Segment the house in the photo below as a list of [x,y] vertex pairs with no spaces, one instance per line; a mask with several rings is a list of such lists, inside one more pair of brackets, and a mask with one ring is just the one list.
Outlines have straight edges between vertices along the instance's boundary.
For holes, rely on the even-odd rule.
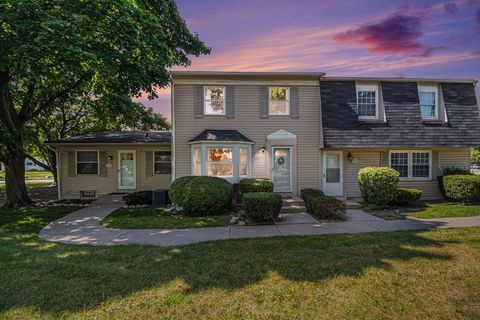
[[[25,171],[43,171],[46,170],[42,167],[33,162],[31,159],[26,158],[25,161]],[[5,171],[5,167],[3,163],[0,162],[0,171]]]
[[441,197],[436,178],[445,167],[469,168],[469,147],[480,145],[480,118],[474,90],[475,80],[383,78],[328,77],[323,73],[292,72],[188,72],[172,71],[172,133],[166,132],[103,132],[51,142],[59,155],[60,197],[66,198],[169,187],[170,182],[179,177],[191,175],[208,175],[221,177],[233,183],[247,177],[265,177],[273,180],[276,192],[288,195],[298,195],[303,188],[319,188],[329,195],[345,198],[361,199],[361,194],[357,179],[359,169],[366,166],[390,166],[400,172],[402,186],[423,189],[423,199],[436,199]]

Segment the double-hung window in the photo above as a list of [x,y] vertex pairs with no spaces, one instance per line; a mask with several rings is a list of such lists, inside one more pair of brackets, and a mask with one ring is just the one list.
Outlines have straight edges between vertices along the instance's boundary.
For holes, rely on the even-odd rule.
[[426,180],[431,179],[432,163],[432,155],[431,151],[390,151],[390,167],[398,171],[401,179],[409,179]]
[[269,115],[290,115],[290,91],[288,87],[269,87]]
[[434,86],[418,86],[418,90],[420,106],[421,111],[422,119],[431,120],[438,119],[438,87]]
[[205,115],[226,115],[225,100],[225,87],[211,86],[205,86],[204,89],[204,103],[205,109],[204,111]]
[[88,174],[99,174],[99,155],[98,151],[76,151],[76,169],[77,175]]
[[378,119],[378,85],[357,85],[357,110],[359,119]]
[[171,174],[171,151],[155,151],[154,154],[154,174]]

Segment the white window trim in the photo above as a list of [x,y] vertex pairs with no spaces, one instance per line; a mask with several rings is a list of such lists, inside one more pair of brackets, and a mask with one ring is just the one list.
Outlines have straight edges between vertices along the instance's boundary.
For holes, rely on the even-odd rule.
[[[378,119],[379,109],[379,86],[377,85],[356,85],[356,94],[357,110],[358,118],[361,120],[371,120]],[[375,116],[360,116],[358,113],[358,95],[359,91],[371,91],[375,92]]]
[[[389,153],[389,161],[388,165],[391,169],[391,157],[392,153],[408,153],[408,177],[400,177],[401,182],[402,181],[425,181],[432,180],[432,150],[390,150]],[[428,153],[429,155],[429,176],[427,177],[413,177],[412,173],[413,171],[413,153]]]
[[439,111],[438,90],[438,86],[427,86],[417,85],[418,89],[419,101],[420,106],[420,92],[429,93],[434,92],[435,96],[435,115],[432,117],[423,117],[423,115],[421,115],[423,120],[438,120],[439,118]]
[[[277,86],[273,87],[269,87],[268,92],[269,96],[268,97],[268,112],[269,116],[290,116],[290,87],[280,86]],[[279,89],[277,88],[286,89],[287,89],[286,99],[287,105],[287,113],[272,113],[271,110],[271,93],[272,89]]]
[[[152,164],[153,168],[152,169],[153,175],[169,175],[164,173],[158,173],[160,174],[155,173],[155,162],[156,164],[155,157],[155,152],[170,152],[170,161],[161,161],[157,163],[168,163],[172,164],[172,152],[168,150],[153,150],[153,156],[152,154],[153,159],[152,160]],[[171,168],[170,171],[172,171]]]
[[[209,86],[204,86],[203,98],[204,100],[204,115],[213,116],[225,116],[226,114],[226,87],[224,86],[217,86],[211,85]],[[223,112],[221,113],[215,113],[207,112],[207,101],[212,101],[211,99],[207,99],[206,93],[208,89],[209,88],[222,88],[223,92],[223,101],[224,105]],[[213,100],[216,101],[218,100]]]
[[[75,150],[75,169],[76,175],[94,176],[95,175],[99,176],[100,174],[100,161],[99,150]],[[78,165],[77,167],[78,161],[78,152],[96,152],[97,154],[97,174],[90,174],[78,173]]]
[[[200,163],[201,164],[200,173],[201,176],[207,176],[208,174],[207,162],[208,156],[208,148],[232,148],[232,154],[233,176],[218,176],[232,183],[237,182],[242,179],[252,177],[252,144],[241,142],[231,142],[223,144],[221,143],[216,143],[200,142],[191,145],[191,174],[194,175],[195,173],[195,148],[200,148],[200,152],[201,156]],[[246,148],[248,151],[247,176],[240,176],[240,148]]]

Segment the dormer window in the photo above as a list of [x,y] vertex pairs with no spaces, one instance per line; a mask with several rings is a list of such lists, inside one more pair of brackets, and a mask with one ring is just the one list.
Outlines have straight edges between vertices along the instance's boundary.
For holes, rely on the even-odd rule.
[[208,86],[204,88],[205,92],[205,102],[204,100],[205,109],[204,111],[205,115],[225,115],[225,87],[218,87]]
[[359,119],[378,119],[378,85],[357,85],[357,110]]
[[418,90],[420,106],[421,111],[422,119],[427,120],[434,120],[438,119],[438,90],[437,86],[418,86]]

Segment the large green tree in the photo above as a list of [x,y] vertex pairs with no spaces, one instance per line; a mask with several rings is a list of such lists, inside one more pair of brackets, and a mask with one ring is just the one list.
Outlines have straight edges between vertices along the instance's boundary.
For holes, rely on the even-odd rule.
[[58,105],[70,102],[74,99],[86,99],[96,101],[115,101],[126,96],[139,96],[143,91],[151,98],[156,98],[155,89],[169,85],[170,78],[166,70],[173,66],[187,66],[190,62],[189,57],[209,53],[210,49],[206,47],[196,34],[192,34],[181,17],[173,0],[3,0],[0,5],[0,110],[1,134],[0,161],[4,162],[6,169],[7,200],[5,206],[16,207],[30,204],[24,180],[25,136],[29,124],[39,116],[49,116]]
[[127,96],[122,99],[117,99],[113,101],[101,101],[81,98],[75,98],[70,101],[56,105],[51,112],[41,114],[28,124],[25,137],[25,151],[30,159],[43,168],[53,173],[55,181],[57,183],[57,161],[55,151],[47,145],[47,141],[60,140],[69,137],[98,131],[111,130],[165,130],[171,127],[163,116],[154,112],[152,108],[148,108],[139,103],[132,102],[131,98]]

